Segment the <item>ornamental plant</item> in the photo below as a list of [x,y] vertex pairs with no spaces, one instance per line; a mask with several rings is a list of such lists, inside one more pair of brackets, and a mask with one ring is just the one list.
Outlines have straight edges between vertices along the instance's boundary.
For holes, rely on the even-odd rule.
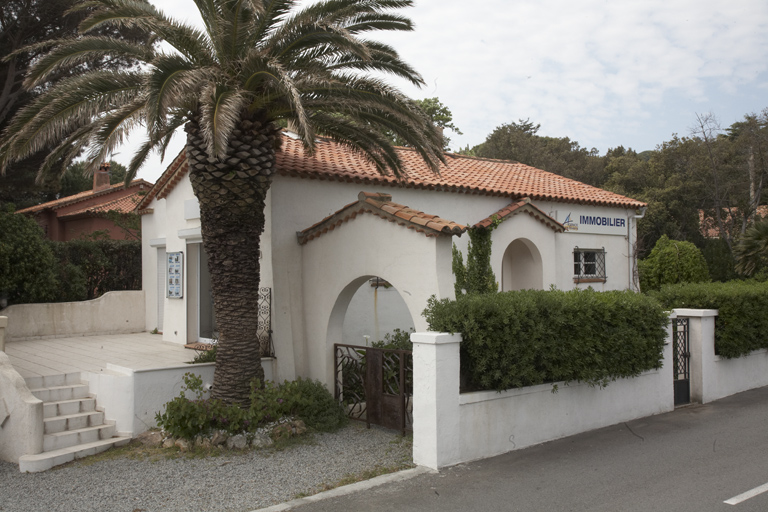
[[583,290],[575,289],[570,291],[523,290],[495,294],[469,295],[453,300],[430,300],[424,313],[431,331],[462,333],[461,355],[462,390],[502,390],[551,382],[583,382],[604,387],[617,378],[634,377],[645,371],[661,368],[662,352],[666,336],[667,315],[657,301],[650,297],[627,291],[597,292],[591,289]]

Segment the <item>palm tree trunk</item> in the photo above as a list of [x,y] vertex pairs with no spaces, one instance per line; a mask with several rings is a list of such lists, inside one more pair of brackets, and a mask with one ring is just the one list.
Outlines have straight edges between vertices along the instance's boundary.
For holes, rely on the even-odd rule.
[[219,159],[207,155],[205,142],[201,136],[198,123],[195,119],[186,124],[187,138],[186,152],[190,167],[190,181],[200,205],[201,223],[203,243],[208,259],[215,313],[219,336],[212,397],[245,406],[249,404],[250,382],[257,378],[263,385],[264,375],[257,332],[258,322],[258,294],[260,278],[260,239],[265,223],[265,201],[274,170],[276,128],[270,123],[263,123],[246,113],[241,120],[230,141],[226,157]]

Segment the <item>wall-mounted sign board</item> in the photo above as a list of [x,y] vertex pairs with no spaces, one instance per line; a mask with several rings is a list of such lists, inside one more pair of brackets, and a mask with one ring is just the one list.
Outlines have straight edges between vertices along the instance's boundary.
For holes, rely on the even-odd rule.
[[181,299],[183,296],[183,252],[168,252],[166,256],[167,258],[167,270],[166,274],[167,278],[167,292],[166,297],[174,299]]

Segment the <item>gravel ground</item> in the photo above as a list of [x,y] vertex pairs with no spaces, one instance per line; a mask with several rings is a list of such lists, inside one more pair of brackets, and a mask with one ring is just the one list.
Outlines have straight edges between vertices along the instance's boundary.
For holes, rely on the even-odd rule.
[[0,462],[0,511],[114,511],[143,512],[166,511],[250,511],[290,500],[300,495],[309,495],[323,490],[323,484],[337,484],[342,478],[382,467],[402,466],[411,462],[411,443],[405,441],[395,432],[374,427],[369,430],[362,423],[352,422],[346,428],[331,434],[313,434],[313,444],[302,444],[279,451],[270,449],[202,458],[183,458],[155,460],[137,460],[127,457],[93,462],[86,459],[41,473],[21,474],[17,465]]

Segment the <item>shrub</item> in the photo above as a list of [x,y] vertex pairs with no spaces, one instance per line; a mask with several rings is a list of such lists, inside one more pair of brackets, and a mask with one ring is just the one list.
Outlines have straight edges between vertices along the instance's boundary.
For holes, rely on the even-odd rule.
[[650,254],[638,263],[641,290],[645,291],[658,290],[662,285],[689,282],[707,282],[711,279],[706,261],[701,251],[693,243],[674,240],[670,240],[666,235],[662,235],[656,243]]
[[76,298],[70,298],[58,297],[58,301],[94,299],[109,291],[124,290],[141,290],[141,249],[140,242],[121,240],[73,240],[66,242],[49,242],[50,246],[59,262],[60,269],[59,274],[63,275],[64,269],[72,266],[78,268],[84,277],[85,281],[84,285],[78,288],[83,294]]
[[281,395],[285,401],[282,405],[286,414],[296,416],[302,419],[308,427],[321,431],[332,431],[346,424],[347,418],[343,409],[323,384],[318,381],[299,379],[291,382],[286,382],[280,386]]
[[199,435],[204,435],[216,430],[223,430],[231,434],[250,432],[286,416],[293,416],[302,419],[308,427],[320,431],[332,431],[344,425],[347,419],[340,405],[319,381],[297,379],[278,386],[271,382],[267,382],[262,387],[259,382],[252,382],[249,408],[243,409],[236,405],[230,405],[218,399],[205,399],[201,377],[191,373],[186,373],[183,378],[184,384],[179,395],[165,405],[165,411],[156,415],[156,423],[171,436],[192,439]]
[[402,330],[398,328],[395,328],[392,333],[386,333],[383,340],[371,343],[371,347],[376,348],[407,350],[412,350],[412,344],[410,340],[410,334],[415,331],[412,327],[410,330]]
[[424,313],[431,330],[462,333],[461,362],[464,390],[486,389],[501,390],[559,381],[576,381],[603,386],[618,378],[636,376],[645,371],[661,367],[667,316],[657,302],[649,297],[631,292],[598,292],[589,289],[564,292],[530,290],[461,297],[456,301],[431,299]]
[[58,290],[58,281],[55,271],[55,259],[43,236],[43,231],[33,219],[7,211],[0,211],[0,293],[7,293],[8,304],[47,302],[55,300]]
[[667,308],[719,309],[715,332],[715,347],[716,353],[726,358],[735,358],[768,346],[768,283],[753,281],[732,281],[725,283],[713,283],[683,284],[664,286],[660,291],[652,294]]

